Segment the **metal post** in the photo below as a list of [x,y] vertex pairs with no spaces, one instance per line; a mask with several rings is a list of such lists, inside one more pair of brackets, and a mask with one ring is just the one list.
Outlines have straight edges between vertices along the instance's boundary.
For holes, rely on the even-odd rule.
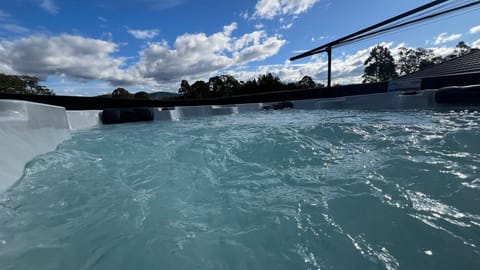
[[326,50],[326,51],[328,55],[328,74],[327,87],[330,88],[331,86],[331,68],[332,56],[331,47],[327,47]]

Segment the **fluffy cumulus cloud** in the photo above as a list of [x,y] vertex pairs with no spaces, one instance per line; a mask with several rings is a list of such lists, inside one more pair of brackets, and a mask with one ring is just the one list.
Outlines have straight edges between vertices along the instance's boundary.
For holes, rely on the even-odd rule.
[[427,49],[431,49],[435,55],[444,57],[450,55],[454,53],[455,49],[455,47],[442,46],[440,47],[431,47]]
[[440,35],[436,37],[434,44],[434,45],[438,45],[453,41],[460,39],[462,36],[462,34],[453,34],[449,35],[448,33],[441,33]]
[[254,17],[266,19],[272,19],[277,16],[286,15],[297,15],[305,12],[316,4],[320,0],[259,0],[255,6],[255,10]]
[[113,83],[138,81],[138,78],[128,72],[124,71],[119,68],[125,61],[121,58],[115,58],[110,55],[117,50],[117,45],[111,42],[104,41],[81,37],[79,36],[65,35],[50,37],[43,35],[34,35],[27,37],[10,41],[0,41],[0,72],[9,73],[34,75],[43,78],[50,76],[60,75],[64,74],[76,80],[105,80]]
[[130,34],[134,37],[138,39],[152,39],[156,37],[159,33],[159,30],[157,29],[138,30],[136,30],[130,29],[132,30],[128,30],[129,35]]
[[240,65],[255,61],[263,60],[276,54],[286,41],[276,36],[268,37],[264,31],[257,31],[246,34],[238,38],[232,37],[232,33],[237,27],[236,23],[224,27],[223,31],[215,33],[209,36],[204,33],[190,34],[185,34],[177,38],[172,49],[166,42],[158,43],[152,43],[140,53],[141,58],[139,63],[135,67],[141,75],[148,78],[152,78],[159,82],[177,81],[184,78],[200,78],[236,65]]
[[260,30],[237,37],[231,35],[238,26],[234,23],[224,27],[223,31],[209,35],[203,33],[187,34],[177,37],[172,49],[166,42],[150,43],[139,54],[139,60],[127,66],[127,59],[114,56],[120,46],[113,42],[65,34],[57,36],[34,35],[12,40],[6,40],[0,41],[0,73],[35,75],[41,78],[52,76],[60,76],[79,81],[103,80],[115,85],[152,85],[176,83],[185,78],[193,78],[204,79],[210,75],[231,67],[242,65],[255,61],[263,60],[277,53],[286,41],[277,36],[268,36],[265,32]]

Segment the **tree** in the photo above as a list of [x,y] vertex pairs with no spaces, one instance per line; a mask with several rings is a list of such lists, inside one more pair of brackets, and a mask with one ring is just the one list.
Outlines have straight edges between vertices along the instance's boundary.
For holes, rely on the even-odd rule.
[[240,84],[233,76],[229,75],[220,75],[222,76],[217,76],[210,78],[208,83],[210,92],[212,95],[217,97],[230,96],[237,92],[240,87]]
[[26,93],[25,86],[25,82],[21,80],[18,76],[2,74],[0,74],[0,92],[10,94],[24,94]]
[[252,94],[261,92],[285,90],[304,88],[324,87],[323,85],[315,83],[311,77],[305,76],[298,82],[292,82],[288,84],[282,83],[278,77],[274,76],[270,73],[259,75],[257,79],[250,80],[245,82],[243,81],[240,82],[231,75],[223,75],[211,77],[208,82],[198,81],[190,86],[187,80],[182,80],[180,85],[179,92],[182,98],[200,98],[223,97],[246,94]]
[[257,83],[256,79],[252,80],[250,80],[241,85],[239,92],[241,92],[241,94],[248,94],[255,93],[259,91],[259,87]]
[[225,95],[225,87],[222,81],[219,76],[214,76],[216,77],[211,77],[208,82],[209,94],[210,92],[213,96],[220,97]]
[[43,95],[56,95],[53,91],[39,84],[40,80],[36,77],[32,76],[20,75],[22,76],[12,75],[0,74],[0,93],[17,94]]
[[180,86],[178,93],[183,96],[186,97],[191,95],[191,87],[188,82],[187,80],[182,80]]
[[396,70],[396,66],[393,58],[388,48],[381,45],[376,45],[370,53],[368,59],[364,62],[365,67],[363,77],[364,78],[363,83],[369,83],[387,81],[393,78],[398,76]]
[[258,77],[257,82],[258,85],[261,91],[263,92],[280,90],[283,88],[283,85],[278,77],[274,77],[271,73],[267,73]]
[[307,76],[305,76],[297,83],[297,87],[302,89],[315,88],[316,86],[316,84],[311,77]]
[[233,94],[237,93],[241,85],[240,85],[239,81],[234,78],[233,76],[229,75],[221,75],[220,78],[222,81],[224,85],[225,93],[228,96],[235,95]]
[[435,55],[432,49],[417,48],[416,54],[418,59],[419,59],[418,69],[420,69],[438,64],[443,62],[443,61],[442,57],[438,56]]
[[205,98],[209,97],[209,88],[208,84],[203,81],[197,81],[191,86],[191,90],[192,96],[189,97],[196,98]]
[[464,41],[460,41],[456,46],[456,48],[454,52],[457,56],[458,57],[465,55],[471,52],[472,48],[465,43]]
[[132,95],[129,92],[129,91],[123,88],[116,88],[112,93],[112,98],[131,98]]
[[420,48],[414,49],[408,49],[402,46],[399,50],[399,58],[397,63],[397,67],[400,75],[406,75],[432,65],[440,63],[443,61],[441,57],[435,56],[433,50],[429,49]]
[[445,61],[451,60],[457,58],[475,51],[478,51],[479,49],[468,46],[464,41],[460,41],[456,46],[456,47],[453,53],[445,57],[444,60]]

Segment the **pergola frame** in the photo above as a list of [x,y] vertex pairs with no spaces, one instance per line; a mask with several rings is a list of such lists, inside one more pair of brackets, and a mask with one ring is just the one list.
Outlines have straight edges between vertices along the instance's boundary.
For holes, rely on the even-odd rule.
[[[340,45],[344,43],[353,41],[357,39],[363,38],[389,30],[393,27],[389,27],[377,31],[373,31],[382,27],[405,18],[422,11],[426,10],[443,3],[447,2],[449,0],[436,0],[411,10],[368,27],[323,45],[303,53],[290,58],[290,61],[292,61],[310,56],[324,52],[326,52],[328,56],[327,86],[330,88],[331,86],[331,82],[332,48]],[[412,23],[420,20],[418,19],[407,23]],[[479,0],[478,2],[473,4],[478,4]]]

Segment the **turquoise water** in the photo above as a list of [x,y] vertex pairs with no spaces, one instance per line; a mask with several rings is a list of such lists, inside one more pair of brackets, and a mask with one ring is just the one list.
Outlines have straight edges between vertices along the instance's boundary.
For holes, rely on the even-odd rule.
[[480,269],[480,112],[447,112],[275,111],[170,122],[120,125],[76,133],[54,152],[40,156],[27,165],[24,177],[11,189],[0,196],[0,269],[397,269]]

